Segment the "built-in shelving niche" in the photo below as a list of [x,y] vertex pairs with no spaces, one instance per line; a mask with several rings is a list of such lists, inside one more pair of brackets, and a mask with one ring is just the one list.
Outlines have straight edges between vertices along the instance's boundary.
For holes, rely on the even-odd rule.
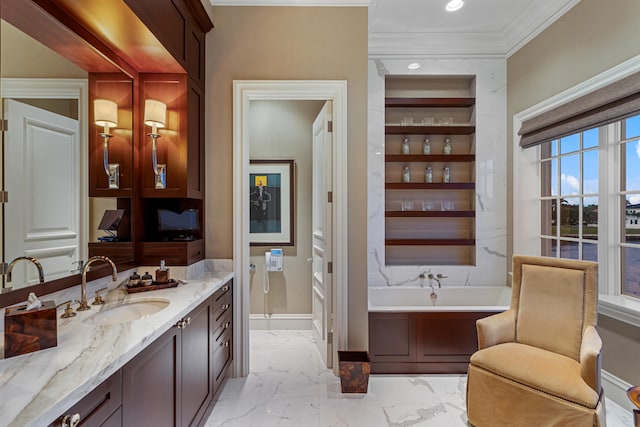
[[[471,76],[388,76],[385,80],[385,255],[386,265],[475,265],[475,200],[475,149],[476,121],[475,78]],[[405,137],[409,139],[409,154],[402,154],[402,142]],[[430,154],[423,154],[423,142],[428,136],[431,149]],[[425,170],[429,165],[433,172],[433,182],[426,182]],[[410,169],[410,182],[403,182],[403,169],[407,165]],[[451,138],[451,154],[444,154],[445,138]],[[443,183],[444,167],[450,169],[450,183]]]

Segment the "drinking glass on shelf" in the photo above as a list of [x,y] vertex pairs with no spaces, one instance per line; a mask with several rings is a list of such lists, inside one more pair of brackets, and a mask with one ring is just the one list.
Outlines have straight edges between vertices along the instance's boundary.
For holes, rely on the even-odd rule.
[[444,211],[450,211],[454,209],[454,202],[450,200],[445,200],[441,201],[441,210]]
[[408,211],[413,210],[414,206],[414,204],[412,200],[404,200],[402,201],[401,210],[404,211]]
[[413,126],[413,117],[403,117],[401,121],[401,125],[404,126]]
[[434,209],[434,202],[433,200],[425,199],[427,200],[422,200],[422,211],[430,211]]
[[453,117],[443,117],[442,120],[442,125],[445,126],[449,126],[453,125]]
[[424,126],[432,126],[434,123],[434,117],[428,116],[427,116],[423,118],[421,124]]

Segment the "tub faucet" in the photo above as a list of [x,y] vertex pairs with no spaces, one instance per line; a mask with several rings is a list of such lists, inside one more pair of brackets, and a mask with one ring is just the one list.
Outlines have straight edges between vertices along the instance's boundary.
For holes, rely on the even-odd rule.
[[39,283],[44,283],[44,273],[43,268],[39,261],[33,257],[24,256],[20,256],[11,261],[8,266],[6,273],[6,278],[7,282],[11,282],[12,278],[12,271],[16,263],[20,261],[28,261],[34,264],[38,271],[39,279]]
[[86,275],[89,269],[89,266],[93,263],[99,261],[105,262],[111,265],[112,271],[112,279],[114,282],[118,280],[117,274],[117,270],[115,265],[112,260],[105,256],[93,256],[87,260],[87,261],[83,266],[81,276],[81,297],[80,306],[76,311],[83,311],[88,310],[92,307],[87,303],[86,290]]
[[441,280],[445,278],[448,278],[448,276],[445,276],[440,273],[437,273],[435,276],[431,273],[429,273],[428,278],[431,280],[435,280],[438,284],[438,288],[441,288]]

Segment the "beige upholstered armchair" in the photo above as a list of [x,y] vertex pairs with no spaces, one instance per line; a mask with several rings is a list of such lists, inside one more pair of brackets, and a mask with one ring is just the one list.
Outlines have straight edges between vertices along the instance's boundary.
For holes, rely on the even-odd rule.
[[470,423],[477,427],[515,426],[595,427],[605,426],[605,413],[604,398],[600,380],[600,362],[602,343],[596,330],[598,289],[597,284],[597,264],[593,262],[529,256],[513,256],[513,286],[510,310],[477,321],[478,343],[479,350],[471,356],[468,372],[467,395],[467,414]]

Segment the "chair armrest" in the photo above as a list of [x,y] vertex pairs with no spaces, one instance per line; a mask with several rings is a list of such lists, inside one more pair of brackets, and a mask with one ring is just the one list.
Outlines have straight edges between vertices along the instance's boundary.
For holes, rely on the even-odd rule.
[[602,342],[595,327],[589,325],[585,330],[583,334],[580,352],[580,362],[581,376],[586,383],[594,390],[598,393],[600,393],[601,387],[601,358]]
[[507,311],[477,320],[476,324],[478,339],[478,349],[481,349],[502,343],[509,342],[513,342],[515,338],[515,313],[512,309]]

